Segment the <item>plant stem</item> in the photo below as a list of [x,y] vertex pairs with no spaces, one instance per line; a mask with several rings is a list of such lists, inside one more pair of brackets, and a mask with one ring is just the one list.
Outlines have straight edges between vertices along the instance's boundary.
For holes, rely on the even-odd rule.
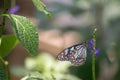
[[[1,39],[3,31],[5,26],[6,16],[3,16],[1,25],[0,26],[0,44],[1,46],[1,41],[2,37]],[[8,1],[6,0],[4,0],[4,9],[3,14],[6,14],[8,9]]]
[[[6,79],[9,80],[10,80],[10,76],[9,72],[8,63],[9,62],[5,61],[4,60],[0,55],[0,63],[1,63],[0,67],[3,67],[4,71],[6,75]],[[0,25],[0,45],[1,47],[1,42],[4,29],[6,20],[6,16],[2,16],[2,23]],[[8,0],[4,0],[4,7],[3,14],[7,14],[8,6]],[[1,15],[1,14],[0,13],[0,15]]]
[[3,62],[5,63],[5,70],[7,75],[7,79],[10,80],[10,73],[8,63],[7,61]]
[[[0,55],[0,69],[3,69],[3,75],[5,75],[5,77],[3,77],[3,79],[10,80],[10,74],[9,70],[8,63],[9,62],[5,61],[4,60]],[[1,74],[0,76],[1,78]]]
[[97,28],[95,28],[93,32],[93,37],[94,43],[93,48],[92,61],[92,76],[93,80],[96,80],[95,75],[95,56],[96,44],[96,34]]
[[92,54],[92,74],[93,80],[95,80],[95,54]]

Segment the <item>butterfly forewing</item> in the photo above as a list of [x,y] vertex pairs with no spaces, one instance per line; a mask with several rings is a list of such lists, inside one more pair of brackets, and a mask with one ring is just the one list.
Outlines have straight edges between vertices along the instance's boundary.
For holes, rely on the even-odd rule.
[[69,53],[69,49],[66,49],[63,51],[59,54],[58,53],[57,59],[61,61],[68,61],[69,59],[67,55]]
[[71,47],[67,48],[64,50],[59,54],[58,54],[57,58],[59,59],[57,60],[64,61],[70,61],[73,65],[78,66],[83,64],[84,62],[85,64],[87,54],[86,51],[86,44],[84,43],[82,44],[78,44]]

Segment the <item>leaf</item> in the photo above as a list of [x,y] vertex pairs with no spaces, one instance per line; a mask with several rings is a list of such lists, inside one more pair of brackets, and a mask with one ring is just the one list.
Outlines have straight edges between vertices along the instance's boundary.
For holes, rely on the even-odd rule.
[[7,77],[4,69],[0,63],[0,80],[7,80]]
[[16,44],[17,46],[18,41],[15,35],[5,35],[7,36],[3,36],[2,39],[0,49],[0,56],[3,57],[7,56],[14,47],[15,49]]
[[26,76],[21,79],[22,80],[52,80],[50,79],[45,79],[44,77],[40,72],[36,71],[31,71],[33,72],[28,73]]
[[36,55],[38,52],[38,34],[37,30],[35,26],[30,20],[25,17],[16,15],[8,15],[9,18],[13,29],[16,34],[16,35],[18,39],[26,50],[32,55]]
[[50,18],[51,17],[50,13],[46,10],[46,5],[39,0],[32,0],[33,3],[36,8],[40,11],[44,12],[47,17]]
[[1,58],[1,55],[0,57],[0,80],[8,80],[9,76],[9,74],[7,70],[9,69],[7,69],[8,63]]

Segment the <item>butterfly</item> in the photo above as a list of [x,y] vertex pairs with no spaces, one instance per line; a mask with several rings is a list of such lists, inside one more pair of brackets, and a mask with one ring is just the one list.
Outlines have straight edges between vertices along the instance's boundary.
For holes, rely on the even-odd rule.
[[86,54],[88,43],[86,42],[82,42],[84,43],[74,45],[65,49],[57,55],[57,59],[61,61],[69,61],[75,66],[79,66],[85,63],[87,55],[87,52]]

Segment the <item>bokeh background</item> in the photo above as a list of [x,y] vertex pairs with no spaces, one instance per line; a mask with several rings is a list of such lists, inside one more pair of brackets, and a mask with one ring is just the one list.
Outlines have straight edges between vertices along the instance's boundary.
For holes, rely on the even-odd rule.
[[[120,80],[120,41],[120,36],[119,38],[120,30],[120,0],[41,0],[42,2],[46,4],[47,9],[51,14],[51,19],[48,19],[42,12],[38,12],[34,6],[31,0],[8,0],[9,2],[9,9],[17,5],[21,8],[20,9],[16,14],[24,16],[29,17],[37,27],[39,32],[39,54],[49,54],[53,57],[51,58],[47,58],[43,59],[44,57],[49,55],[43,55],[39,57],[31,57],[21,45],[20,42],[17,46],[9,55],[6,59],[7,60],[8,60],[11,71],[11,80],[18,80],[24,76],[26,75],[25,70],[27,72],[31,70],[40,70],[45,73],[51,72],[48,75],[53,71],[47,69],[49,68],[45,66],[48,66],[47,62],[51,63],[52,67],[48,67],[51,69],[52,68],[55,72],[57,63],[55,61],[59,62],[54,58],[59,54],[57,53],[59,53],[64,49],[75,44],[81,43],[81,42],[90,40],[92,38],[94,26],[98,28],[97,35],[97,46],[100,50],[99,54],[96,57],[96,79],[99,80]],[[88,49],[88,54],[86,62],[84,65],[78,67],[74,66],[68,64],[63,67],[63,72],[61,73],[61,68],[62,67],[58,66],[60,70],[59,70],[53,74],[57,74],[57,72],[65,75],[70,74],[67,79],[63,79],[66,80],[70,80],[69,78],[71,78],[71,80],[81,80],[81,79],[86,80],[92,80],[91,65],[91,54],[90,56],[89,51]],[[10,23],[8,21],[6,27],[4,34],[12,34],[13,32],[10,27]],[[58,77],[59,80],[64,80],[57,75],[52,77],[55,79],[49,79],[49,75],[46,80],[57,80],[57,79],[53,77]],[[1,0],[0,3],[1,7],[0,8],[2,12],[3,6],[3,0]],[[31,65],[35,65],[35,67],[30,67]],[[55,59],[54,61],[48,62],[53,59]],[[40,76],[45,76],[46,78],[46,75],[42,75]],[[41,58],[40,60],[36,58]],[[67,76],[62,76],[63,78]],[[73,76],[75,77],[70,77]]]

